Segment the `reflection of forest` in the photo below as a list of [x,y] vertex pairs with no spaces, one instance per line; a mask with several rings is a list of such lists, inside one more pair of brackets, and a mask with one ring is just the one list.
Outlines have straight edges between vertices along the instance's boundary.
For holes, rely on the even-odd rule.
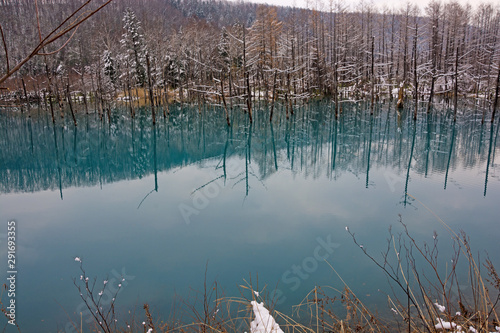
[[368,184],[370,168],[386,168],[394,170],[403,177],[410,172],[428,175],[442,172],[445,183],[449,172],[459,169],[482,167],[488,178],[488,166],[493,166],[499,126],[481,125],[481,114],[472,113],[454,123],[450,114],[432,114],[415,122],[403,112],[399,118],[394,109],[381,106],[373,117],[367,112],[368,108],[361,105],[345,106],[343,114],[337,121],[328,106],[310,105],[297,110],[289,120],[278,115],[271,126],[265,111],[257,112],[252,127],[241,110],[232,112],[232,127],[226,127],[223,112],[215,113],[210,109],[199,114],[198,109],[177,111],[168,119],[159,122],[155,128],[143,114],[134,120],[116,114],[111,126],[101,122],[93,115],[82,115],[77,128],[71,124],[53,126],[51,120],[44,116],[30,119],[9,114],[1,114],[0,165],[0,193],[31,192],[49,189],[61,189],[73,186],[89,186],[142,177],[190,164],[202,163],[207,159],[226,159],[234,156],[258,166],[260,177],[265,178],[280,169],[289,169],[306,177],[325,177],[335,179],[347,172],[365,176]]

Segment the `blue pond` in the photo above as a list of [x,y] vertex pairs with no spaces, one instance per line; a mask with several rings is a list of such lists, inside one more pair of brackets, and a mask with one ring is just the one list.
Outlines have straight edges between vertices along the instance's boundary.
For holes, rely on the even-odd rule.
[[[388,104],[377,105],[374,116],[364,104],[345,105],[339,118],[335,119],[329,104],[313,103],[297,107],[288,120],[283,110],[276,110],[271,124],[265,107],[255,111],[253,125],[242,110],[233,110],[229,128],[222,110],[173,107],[167,119],[160,118],[153,127],[148,110],[144,109],[132,120],[125,109],[113,110],[111,124],[95,115],[78,114],[78,127],[69,119],[58,119],[54,126],[49,115],[42,111],[29,118],[11,110],[0,110],[0,262],[5,284],[7,276],[7,221],[16,220],[16,319],[22,332],[71,332],[70,321],[80,323],[80,312],[86,310],[73,281],[81,276],[79,263],[73,258],[80,257],[88,276],[97,278],[98,285],[107,279],[114,289],[123,278],[116,304],[117,319],[127,321],[134,310],[142,316],[142,304],[147,302],[156,317],[168,320],[176,294],[190,301],[194,290],[202,290],[204,281],[217,281],[227,297],[252,296],[244,287],[252,281],[253,289],[273,294],[277,309],[288,314],[316,286],[343,287],[338,274],[369,307],[384,312],[387,307],[385,292],[390,292],[385,277],[354,243],[346,227],[368,251],[377,255],[387,247],[388,229],[392,224],[394,233],[401,232],[400,217],[418,242],[432,242],[434,231],[440,236],[440,258],[448,262],[453,252],[449,233],[437,217],[456,231],[462,229],[470,236],[472,248],[483,256],[487,250],[493,263],[499,263],[499,226],[500,168],[495,158],[500,152],[498,123],[481,123],[481,114],[471,109],[462,109],[456,123],[445,107],[428,116],[423,109],[415,123],[410,111],[398,112]],[[7,324],[7,332],[18,330]],[[90,317],[84,312],[83,323]],[[5,292],[2,301],[9,301]]]

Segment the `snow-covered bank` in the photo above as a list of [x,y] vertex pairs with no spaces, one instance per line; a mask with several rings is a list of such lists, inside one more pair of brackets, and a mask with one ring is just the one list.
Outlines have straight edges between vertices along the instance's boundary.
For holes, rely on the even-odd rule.
[[256,301],[251,301],[251,303],[255,317],[253,321],[250,324],[250,333],[283,333],[283,331],[276,322],[273,316],[269,312],[269,310],[265,308],[263,302],[259,303]]

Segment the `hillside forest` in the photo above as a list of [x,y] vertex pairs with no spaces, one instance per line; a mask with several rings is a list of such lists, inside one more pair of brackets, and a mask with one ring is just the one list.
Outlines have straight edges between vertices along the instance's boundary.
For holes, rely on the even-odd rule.
[[[431,112],[438,98],[457,110],[458,99],[465,97],[493,121],[497,105],[500,75],[500,6],[488,4],[465,6],[453,1],[444,3],[433,0],[423,9],[409,2],[398,8],[378,7],[361,0],[355,5],[348,5],[340,1],[323,1],[318,9],[306,9],[210,0],[156,0],[86,1],[48,0],[1,0],[0,5],[0,19],[3,46],[0,55],[0,94],[3,106],[29,106],[28,102],[48,105],[79,102],[86,110],[95,108],[103,117],[117,99],[128,103],[132,117],[141,98],[153,108],[168,113],[171,103],[217,104],[231,110],[239,106],[252,117],[252,103],[264,101],[273,107],[278,102],[291,114],[295,103],[318,98],[330,98],[336,114],[342,111],[343,101],[371,100],[371,109],[378,100],[390,98],[402,108],[408,100],[415,109],[415,118],[419,107]],[[15,73],[8,77],[4,75],[37,48],[41,39],[52,31],[60,32],[75,19],[96,7],[99,11],[85,22],[40,50]]]

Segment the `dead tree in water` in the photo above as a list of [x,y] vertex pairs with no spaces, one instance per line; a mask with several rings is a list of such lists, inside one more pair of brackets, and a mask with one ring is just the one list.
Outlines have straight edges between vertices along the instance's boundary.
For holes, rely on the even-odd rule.
[[404,81],[400,83],[399,91],[398,92],[398,96],[397,107],[398,109],[402,109],[404,105]]
[[276,89],[277,72],[275,69],[274,75],[273,90],[272,97],[272,101],[270,115],[270,123],[272,120],[273,114],[275,101]]
[[[87,95],[87,91],[85,86],[85,82],[84,78],[85,74],[85,67],[83,62],[81,62],[80,65],[80,74],[75,68],[74,70],[76,73],[80,75],[81,85],[83,100],[84,105],[86,114],[88,115],[89,111],[88,110]],[[83,47],[81,41],[79,43],[79,50],[82,55],[83,52]]]
[[26,103],[27,111],[29,115],[29,117],[31,117],[30,112],[30,102],[27,93],[25,82],[23,78],[21,80],[24,92],[25,99]]
[[376,37],[372,36],[371,41],[371,102],[370,111],[371,115],[373,115],[374,109],[374,100],[375,80],[374,61],[374,42],[375,38]]
[[[60,117],[62,120],[64,117],[64,106],[63,99],[61,98],[59,90],[57,70],[56,71],[54,78],[55,86],[55,90],[56,100],[59,107]],[[61,89],[64,89],[62,86]]]
[[430,17],[431,27],[431,59],[431,78],[430,89],[427,107],[427,113],[429,114],[432,108],[435,91],[435,83],[437,75],[437,64],[439,40],[439,20],[441,13],[441,4],[435,1],[430,3],[426,10],[427,10]]
[[246,94],[247,96],[246,101],[247,107],[249,114],[249,118],[251,124],[252,122],[252,113],[251,90],[249,80],[249,73],[247,69],[247,64],[246,55],[247,51],[246,34],[246,29],[244,26],[242,27],[243,37],[242,41],[243,45],[243,78],[246,82]]
[[[164,86],[165,92],[164,91],[165,108],[163,110],[163,115],[165,119],[168,115],[170,115],[168,95],[168,86],[165,82]],[[166,113],[165,111],[166,108]]]
[[126,70],[127,77],[126,78],[126,90],[125,95],[126,95],[128,91],[128,98],[130,110],[131,118],[134,118],[135,116],[135,112],[133,104],[133,98],[130,80],[130,75],[129,64],[130,63],[126,62],[127,67]]
[[413,119],[417,121],[418,103],[418,86],[417,65],[417,28],[416,26],[414,41],[414,57],[413,55],[414,61],[414,83],[415,97],[414,95],[415,100],[414,113]]
[[247,106],[249,114],[249,118],[251,124],[252,122],[252,113],[251,90],[249,80],[249,74],[247,71],[246,75],[247,93]]
[[496,89],[493,104],[493,108],[492,112],[491,123],[495,122],[494,121],[496,111],[498,104],[499,95],[500,85],[500,63],[499,61],[498,77],[497,75]]
[[221,90],[221,94],[224,107],[225,108],[226,118],[227,125],[230,126],[230,123],[229,114],[225,97],[224,88],[224,76],[222,73],[220,78]]
[[151,76],[150,61],[149,54],[146,54],[147,71],[148,79],[148,83],[150,102],[151,103],[152,119],[153,125],[155,125],[156,121],[155,110],[153,94],[152,83]]
[[[48,95],[49,101],[48,101],[51,112],[51,115],[53,124],[55,124],[55,117],[52,102],[52,87],[51,78],[48,67],[47,62],[45,62],[45,69],[48,81]],[[45,101],[45,97],[44,95],[44,99]]]
[[66,95],[68,103],[71,113],[74,123],[75,126],[77,126],[77,121],[75,116],[71,99],[71,95],[69,85],[69,77],[68,79],[68,83],[66,87]]
[[454,83],[454,122],[456,122],[456,118],[458,105],[458,68],[459,58],[458,53],[459,49],[457,45],[455,57],[455,64]]

